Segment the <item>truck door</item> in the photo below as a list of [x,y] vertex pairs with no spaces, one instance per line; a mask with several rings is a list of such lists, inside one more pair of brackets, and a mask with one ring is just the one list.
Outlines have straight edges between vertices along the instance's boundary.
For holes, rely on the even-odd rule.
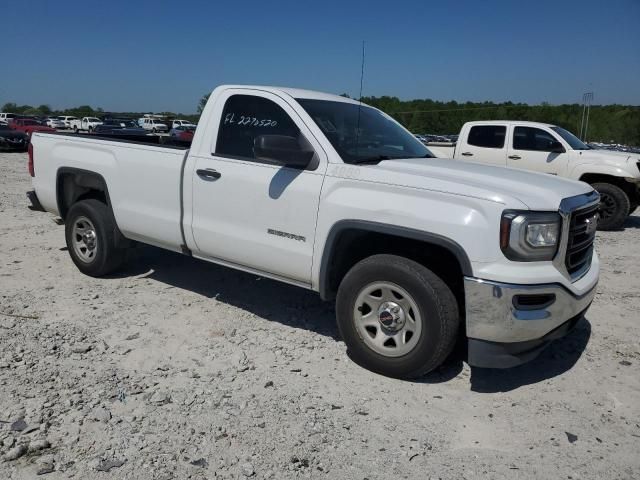
[[467,133],[465,131],[461,137],[463,141],[460,145],[456,155],[456,159],[461,160],[473,161],[486,164],[505,166],[507,153],[505,140],[507,128],[506,125],[499,125],[472,125]]
[[555,135],[550,132],[543,129],[529,126],[515,126],[513,129],[512,140],[509,145],[507,160],[507,165],[510,167],[557,175],[563,175],[567,167],[568,159],[568,154]]
[[[327,162],[326,155],[293,107],[281,98],[271,93],[241,89],[231,89],[221,93],[216,102],[213,117],[219,122],[208,122],[209,127],[218,131],[212,137],[212,142],[193,155],[192,204],[191,228],[196,248],[195,255],[261,271],[301,283],[310,284],[314,240],[320,193]],[[283,135],[299,138],[303,136],[315,150],[315,168],[299,169],[284,167],[257,159],[254,154],[254,140],[261,135]]]

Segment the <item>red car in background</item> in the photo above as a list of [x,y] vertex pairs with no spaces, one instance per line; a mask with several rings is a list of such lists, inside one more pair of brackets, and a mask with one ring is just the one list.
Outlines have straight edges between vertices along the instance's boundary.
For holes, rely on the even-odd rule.
[[191,144],[194,136],[195,131],[195,127],[189,126],[178,126],[173,128],[169,133],[171,143],[178,144]]
[[16,118],[11,121],[9,125],[11,129],[23,132],[29,137],[30,137],[32,133],[37,131],[42,132],[55,132],[55,129],[41,124],[37,120],[25,118]]

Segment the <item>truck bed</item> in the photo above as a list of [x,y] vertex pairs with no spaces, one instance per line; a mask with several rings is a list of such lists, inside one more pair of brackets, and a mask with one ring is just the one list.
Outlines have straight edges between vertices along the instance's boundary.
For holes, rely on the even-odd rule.
[[181,225],[181,182],[183,166],[188,148],[184,146],[170,145],[161,145],[157,142],[146,142],[91,134],[57,133],[34,133],[32,140],[35,174],[33,181],[41,204],[47,211],[60,215],[56,187],[64,175],[76,174],[80,172],[94,172],[104,179],[119,229],[126,237],[179,252],[182,242]]

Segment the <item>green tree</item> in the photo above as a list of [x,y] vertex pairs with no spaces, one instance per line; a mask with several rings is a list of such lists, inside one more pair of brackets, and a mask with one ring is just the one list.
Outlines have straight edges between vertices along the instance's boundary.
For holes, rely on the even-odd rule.
[[2,112],[10,113],[14,113],[16,112],[18,107],[16,103],[15,103],[7,102],[9,103],[5,103],[2,108]]
[[89,116],[95,116],[95,111],[91,106],[87,105],[77,107],[64,110],[65,115],[80,117]]
[[50,106],[45,104],[38,106],[37,109],[43,115],[50,115],[52,112],[52,110]]
[[197,107],[197,113],[200,114],[201,114],[205,107],[210,96],[210,93],[207,94],[202,96]]
[[[402,101],[395,97],[384,96],[363,98],[363,102],[385,111],[413,132],[433,134],[456,134],[465,122],[479,120],[526,120],[556,124],[578,135],[580,129],[582,110],[582,106],[577,104],[552,105],[545,102],[539,105],[531,105],[509,102],[498,103],[490,102],[467,102],[463,103],[434,101],[430,99],[419,99]],[[587,140],[640,146],[640,106],[608,105],[596,105],[591,107]]]

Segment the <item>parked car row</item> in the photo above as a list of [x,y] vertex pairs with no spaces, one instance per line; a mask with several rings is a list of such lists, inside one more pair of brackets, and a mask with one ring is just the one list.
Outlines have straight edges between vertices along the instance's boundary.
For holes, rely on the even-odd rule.
[[187,120],[180,119],[166,120],[161,116],[148,114],[138,120],[138,125],[146,130],[150,130],[154,133],[165,133],[172,129],[179,127],[196,127],[196,125]]
[[414,134],[414,136],[424,144],[435,143],[454,143],[458,140],[458,135],[444,135],[422,134]]
[[[59,130],[72,130],[76,133],[84,132],[113,138],[124,137],[130,140],[149,141],[149,135],[169,133],[168,137],[162,137],[157,140],[162,144],[190,145],[196,125],[187,120],[181,119],[166,120],[159,115],[146,115],[140,119],[120,118],[106,115],[102,118],[90,116],[80,118],[72,116],[59,116],[41,117],[29,116],[2,112],[0,116],[0,124],[3,128],[1,149],[13,149],[22,150],[27,148],[31,133],[35,131],[52,132]],[[9,142],[9,132],[21,131],[25,136],[26,144],[22,147],[22,142],[14,141],[18,136],[12,135]]]

